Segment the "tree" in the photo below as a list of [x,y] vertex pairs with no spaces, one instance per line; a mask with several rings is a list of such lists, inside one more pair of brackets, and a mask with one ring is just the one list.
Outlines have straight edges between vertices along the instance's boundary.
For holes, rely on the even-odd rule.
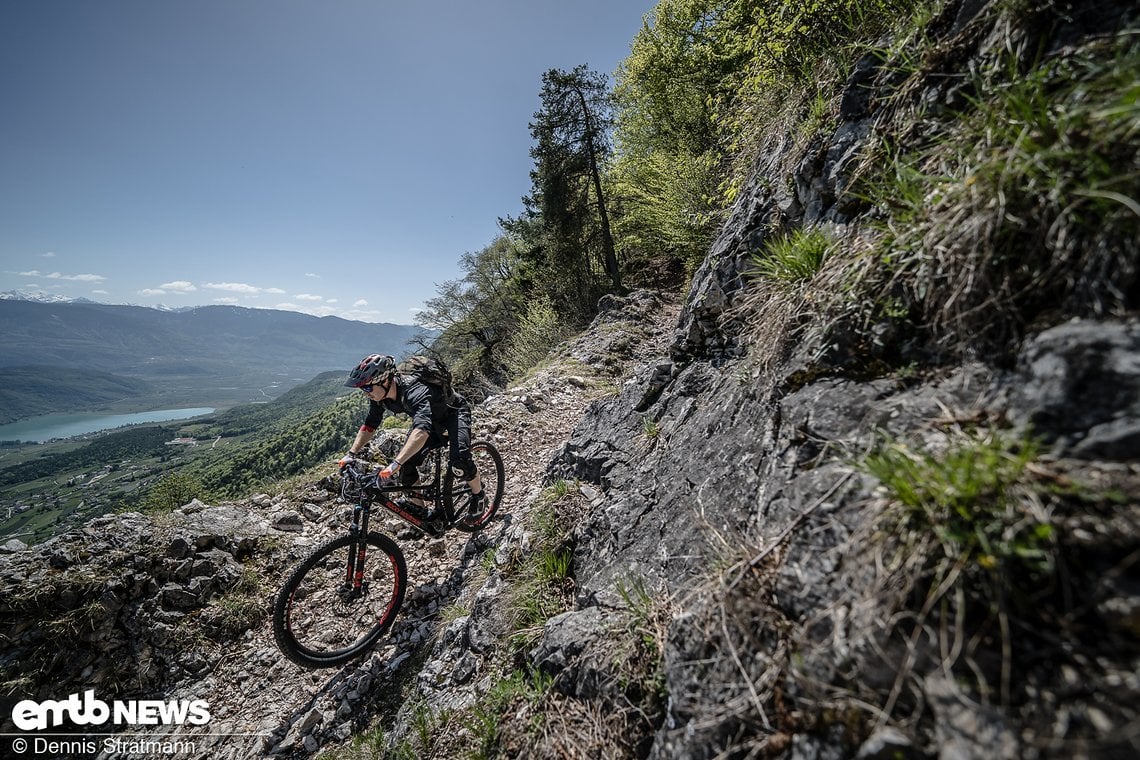
[[[724,132],[724,122],[751,54],[748,46],[757,0],[660,0],[631,45],[631,53],[619,68],[615,90],[617,156],[611,173],[612,197],[622,205],[618,229],[627,263],[639,253],[649,258],[664,256],[692,267],[703,258],[716,226],[723,203],[721,186],[735,135]],[[635,267],[659,271],[660,264],[636,260]]]
[[[530,126],[535,144],[530,152],[536,163],[532,174],[532,194],[526,201],[531,213],[540,220],[544,243],[535,250],[544,255],[539,267],[548,270],[547,284],[569,280],[568,284],[547,291],[555,304],[572,307],[581,315],[588,314],[600,289],[622,290],[621,277],[602,180],[602,167],[611,153],[612,116],[606,77],[580,65],[568,72],[553,68],[542,75],[541,106]],[[600,274],[609,282],[598,283]]]
[[509,340],[526,310],[522,263],[518,251],[519,242],[513,234],[505,232],[480,251],[464,253],[459,263],[465,274],[462,278],[437,285],[437,295],[427,301],[417,318],[418,325],[438,331],[438,335],[427,348],[437,353],[450,365],[457,385],[478,396],[482,385],[501,383],[506,380],[500,349]]

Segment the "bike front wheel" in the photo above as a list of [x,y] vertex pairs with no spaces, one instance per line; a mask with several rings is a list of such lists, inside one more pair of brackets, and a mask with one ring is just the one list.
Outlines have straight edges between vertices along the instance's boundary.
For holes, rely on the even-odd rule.
[[456,521],[453,527],[466,532],[474,532],[482,529],[490,522],[499,508],[503,495],[505,478],[501,455],[491,443],[484,441],[476,441],[471,444],[471,453],[477,467],[485,497],[481,510],[473,511],[471,490],[467,483],[457,476],[452,468],[448,468],[443,485],[443,492],[445,499],[449,499]]
[[341,536],[320,546],[294,570],[278,594],[274,605],[273,628],[276,640],[283,653],[295,663],[312,668],[337,666],[365,653],[391,626],[404,598],[407,580],[407,567],[402,552],[393,540],[382,534],[373,532],[364,537]]

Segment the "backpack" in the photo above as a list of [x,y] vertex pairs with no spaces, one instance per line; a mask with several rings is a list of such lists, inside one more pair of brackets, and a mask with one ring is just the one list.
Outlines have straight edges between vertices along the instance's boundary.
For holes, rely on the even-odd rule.
[[414,355],[398,364],[395,371],[399,374],[410,376],[419,381],[442,388],[444,393],[444,398],[450,403],[454,397],[454,392],[452,386],[452,376],[446,365],[439,358],[423,355]]

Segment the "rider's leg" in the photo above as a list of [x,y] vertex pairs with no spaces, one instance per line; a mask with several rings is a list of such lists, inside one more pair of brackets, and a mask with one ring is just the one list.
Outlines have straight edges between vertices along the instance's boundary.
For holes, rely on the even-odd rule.
[[[422,461],[426,452],[422,451],[416,454],[406,463],[401,466],[398,476],[401,484],[404,488],[411,489],[419,483],[420,477],[418,466]],[[417,492],[409,490],[406,496],[407,500],[420,507],[424,507],[427,503]]]
[[457,408],[449,420],[449,464],[454,468],[462,470],[473,495],[478,497],[482,490],[482,484],[478,471],[471,454],[471,438],[470,429],[471,417],[469,407],[465,404]]

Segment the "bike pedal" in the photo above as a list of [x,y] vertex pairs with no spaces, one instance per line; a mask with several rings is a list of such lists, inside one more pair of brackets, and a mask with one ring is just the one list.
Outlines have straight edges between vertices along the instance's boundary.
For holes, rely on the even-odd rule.
[[448,526],[446,520],[440,519],[424,521],[422,530],[429,536],[438,538],[444,535],[447,531]]

